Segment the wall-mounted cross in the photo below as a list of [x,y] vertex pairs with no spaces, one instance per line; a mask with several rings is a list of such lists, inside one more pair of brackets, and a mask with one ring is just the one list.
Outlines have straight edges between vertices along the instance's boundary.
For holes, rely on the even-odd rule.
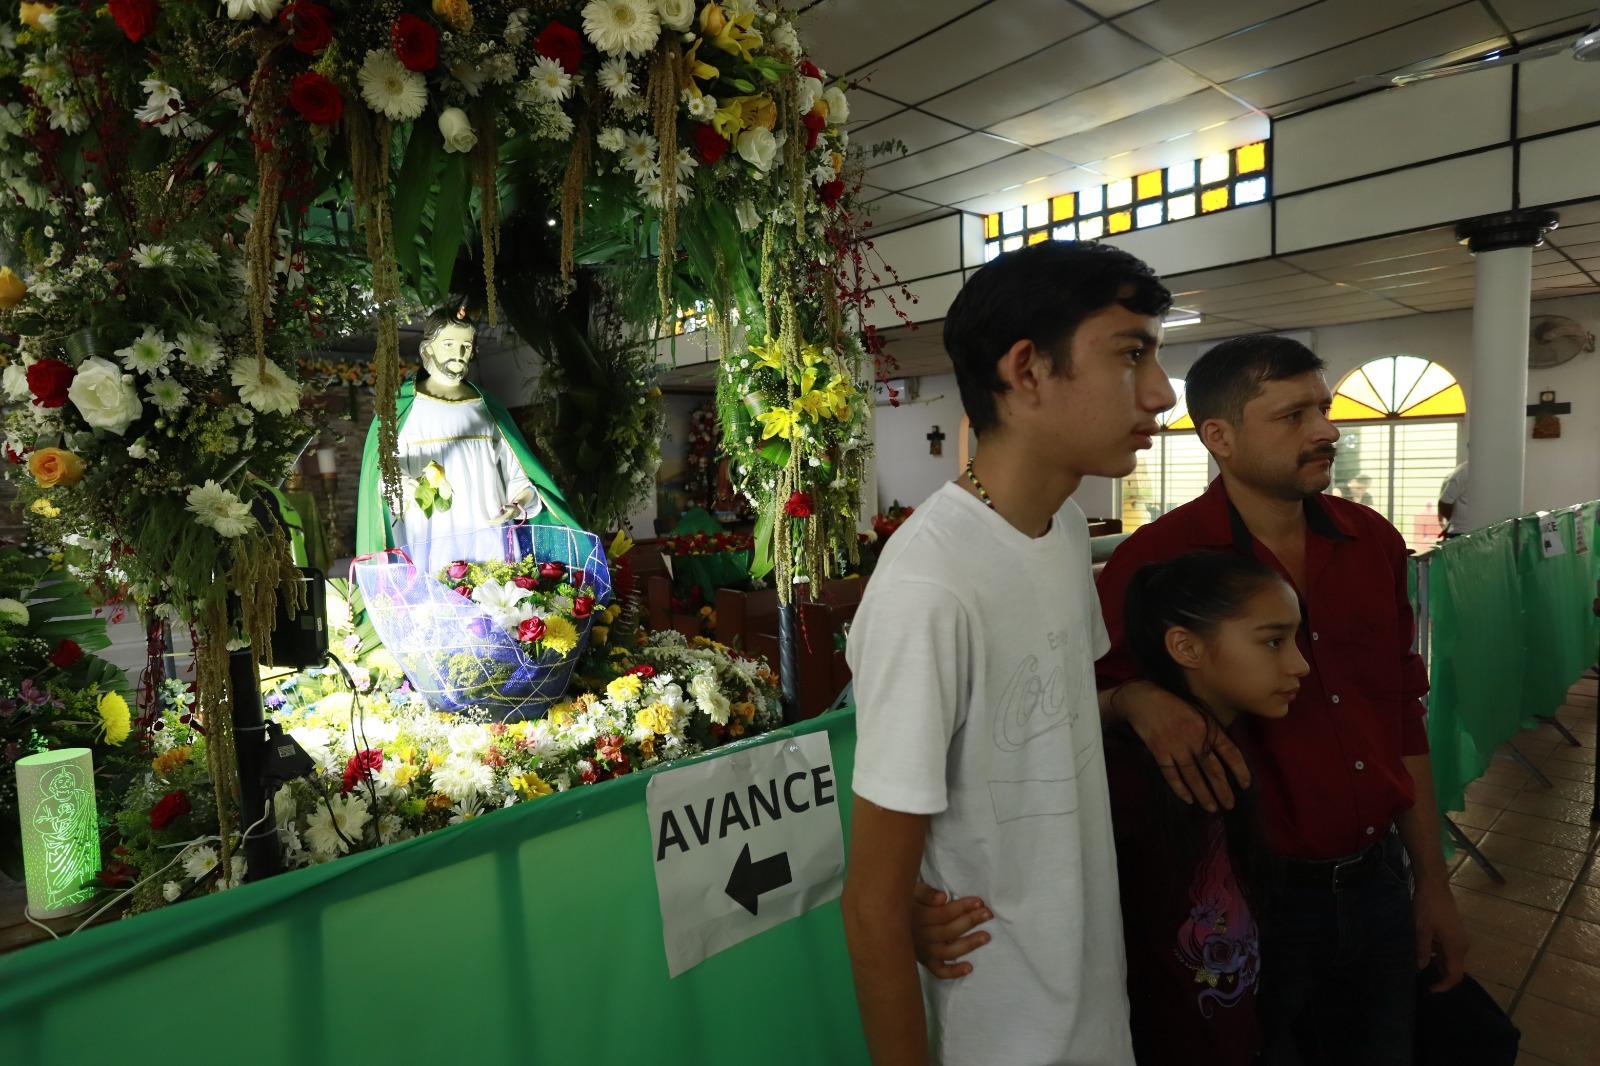
[[946,436],[941,430],[939,426],[935,425],[930,433],[925,436],[929,443],[931,456],[942,456],[942,444]]
[[1536,404],[1527,404],[1527,416],[1555,415],[1568,414],[1572,411],[1570,402],[1556,402],[1556,393],[1552,391],[1542,391],[1540,395],[1540,402]]

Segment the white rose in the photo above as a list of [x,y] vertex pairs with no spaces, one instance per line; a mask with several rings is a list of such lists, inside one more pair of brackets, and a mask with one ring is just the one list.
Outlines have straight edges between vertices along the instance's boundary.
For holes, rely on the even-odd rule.
[[750,232],[759,226],[760,222],[759,216],[753,203],[749,200],[740,200],[735,207],[736,217],[742,232]]
[[797,109],[800,114],[808,114],[813,108],[816,102],[824,93],[823,83],[818,79],[806,76],[799,80],[798,90]]
[[68,390],[68,397],[89,426],[120,435],[142,414],[142,405],[131,374],[124,373],[123,368],[101,357],[90,357],[80,364]]
[[438,120],[438,126],[447,152],[466,152],[471,150],[477,142],[477,135],[464,111],[459,108],[451,107],[442,111]]
[[26,626],[30,619],[28,608],[18,600],[9,598],[0,598],[0,622],[5,622],[21,626]]
[[20,402],[29,398],[30,394],[26,376],[26,367],[20,362],[14,362],[6,367],[0,380],[0,385],[3,389],[8,400],[15,402]]
[[775,138],[770,130],[758,128],[739,134],[736,147],[738,154],[758,170],[764,173],[769,170],[774,161],[778,146]]
[[828,124],[836,126],[843,125],[849,120],[850,108],[843,89],[838,86],[834,86],[827,89],[822,96],[828,108]]
[[684,31],[689,29],[693,23],[696,7],[695,0],[657,0],[656,6],[661,22],[674,31]]

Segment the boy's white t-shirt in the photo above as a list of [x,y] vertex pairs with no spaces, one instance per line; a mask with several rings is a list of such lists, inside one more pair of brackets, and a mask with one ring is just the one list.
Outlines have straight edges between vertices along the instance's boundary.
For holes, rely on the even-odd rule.
[[922,504],[887,544],[851,628],[847,654],[854,680],[858,735],[853,792],[888,810],[931,815],[922,871],[924,881],[955,896],[979,895],[996,917],[984,926],[993,939],[969,955],[973,974],[944,982],[921,972],[940,1063],[991,1066],[1132,1066],[1118,883],[1093,663],[1110,647],[1091,573],[1086,519],[1069,499],[1044,537],[1030,539],[953,482]]

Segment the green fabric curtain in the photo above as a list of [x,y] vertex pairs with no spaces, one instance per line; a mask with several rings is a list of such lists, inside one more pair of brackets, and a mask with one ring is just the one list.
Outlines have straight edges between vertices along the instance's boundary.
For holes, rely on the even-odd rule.
[[[181,904],[0,958],[0,1060],[10,1063],[259,1064],[367,1063],[690,1064],[774,1062],[843,1065],[867,1063],[837,901],[714,956],[675,980],[668,979],[645,800],[648,772],[496,812],[402,844]],[[840,810],[848,834],[855,739],[853,712],[836,712],[751,743],[827,729],[837,773]]]

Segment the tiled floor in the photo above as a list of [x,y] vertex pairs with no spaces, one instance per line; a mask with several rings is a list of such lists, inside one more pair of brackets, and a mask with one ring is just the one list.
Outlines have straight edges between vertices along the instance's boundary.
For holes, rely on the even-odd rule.
[[1459,849],[1452,860],[1454,892],[1472,940],[1467,969],[1509,1010],[1522,1032],[1520,1066],[1600,1066],[1600,859],[1600,827],[1590,821],[1595,788],[1596,680],[1589,678],[1575,685],[1558,717],[1583,745],[1574,748],[1549,725],[1526,731],[1511,742],[1551,781],[1548,787],[1511,758],[1497,757],[1490,769],[1467,789],[1467,807],[1451,816],[1504,876],[1506,884],[1496,884]]

